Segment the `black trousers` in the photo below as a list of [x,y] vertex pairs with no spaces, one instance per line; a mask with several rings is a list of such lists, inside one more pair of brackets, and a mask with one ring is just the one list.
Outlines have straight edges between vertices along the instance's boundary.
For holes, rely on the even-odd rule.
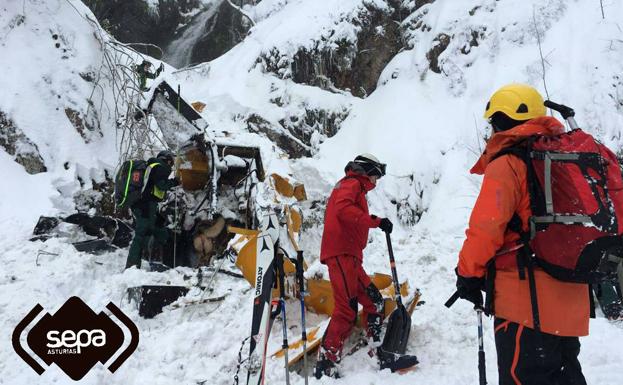
[[543,333],[539,333],[522,325],[499,318],[495,318],[494,322],[499,378],[499,385],[586,385],[578,357],[580,350],[579,337],[564,337]]

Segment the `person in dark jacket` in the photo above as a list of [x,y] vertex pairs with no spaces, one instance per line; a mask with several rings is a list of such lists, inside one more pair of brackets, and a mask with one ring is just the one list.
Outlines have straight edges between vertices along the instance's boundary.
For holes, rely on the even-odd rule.
[[144,59],[141,64],[136,66],[135,70],[138,76],[139,85],[139,89],[144,92],[149,91],[149,87],[146,87],[147,79],[153,79],[157,78],[164,68],[162,63],[155,72],[152,72],[151,69],[153,67],[152,63]]
[[364,310],[364,321],[367,325],[368,335],[378,347],[384,314],[384,302],[382,296],[362,267],[363,250],[367,244],[369,228],[380,228],[386,232],[391,233],[393,225],[389,219],[377,217],[369,214],[366,193],[374,188],[378,179],[385,174],[385,165],[369,154],[363,154],[356,157],[354,161],[348,163],[345,169],[346,176],[338,182],[332,192],[327,204],[321,247],[321,262],[327,265],[333,292],[335,306],[330,322],[323,338],[318,362],[315,371],[315,376],[320,379],[323,375],[338,377],[336,363],[339,362],[344,342],[351,332],[357,317],[358,303],[362,303]]
[[169,235],[168,231],[165,227],[158,225],[158,203],[164,199],[167,190],[180,184],[176,178],[169,179],[174,161],[175,156],[171,151],[165,150],[158,153],[156,158],[149,158],[145,177],[147,181],[144,186],[142,198],[131,207],[131,210],[135,219],[135,233],[134,238],[131,244],[126,264],[126,269],[133,266],[140,268],[141,262],[141,254],[146,245],[150,235],[152,235],[157,245],[162,245],[166,243]]

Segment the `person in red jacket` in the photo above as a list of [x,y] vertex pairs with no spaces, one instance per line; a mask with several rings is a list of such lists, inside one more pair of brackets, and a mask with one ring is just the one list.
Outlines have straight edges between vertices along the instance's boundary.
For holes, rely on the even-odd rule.
[[338,378],[336,363],[339,362],[344,342],[351,332],[357,318],[358,304],[362,304],[364,311],[364,321],[367,326],[368,335],[376,346],[380,345],[380,336],[384,313],[384,302],[382,296],[362,267],[363,250],[368,243],[368,233],[370,228],[379,228],[390,234],[393,226],[389,219],[377,217],[369,214],[366,193],[374,189],[378,179],[385,175],[385,164],[380,163],[377,158],[369,154],[362,154],[347,164],[345,170],[346,176],[337,183],[332,192],[327,204],[321,247],[320,261],[327,265],[334,296],[335,307],[328,327],[324,335],[315,372],[315,377],[320,378],[324,375]]
[[555,118],[547,116],[542,97],[534,87],[521,84],[511,84],[501,88],[492,95],[486,108],[485,117],[492,124],[493,134],[487,143],[485,150],[470,172],[484,176],[480,191],[471,215],[456,269],[458,294],[478,307],[483,307],[482,291],[489,263],[495,258],[494,296],[493,300],[495,337],[500,385],[540,385],[545,384],[586,385],[578,358],[580,347],[579,336],[587,336],[590,310],[588,285],[559,281],[538,267],[534,269],[540,319],[540,332],[534,328],[528,279],[522,280],[518,274],[517,259],[519,234],[511,223],[514,217],[519,218],[522,231],[527,231],[531,212],[526,163],[512,154],[497,155],[502,151],[535,135],[554,136],[564,132],[564,126]]

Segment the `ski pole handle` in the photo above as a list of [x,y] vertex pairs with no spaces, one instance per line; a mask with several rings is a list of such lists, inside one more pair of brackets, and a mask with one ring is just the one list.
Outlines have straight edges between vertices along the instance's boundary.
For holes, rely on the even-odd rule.
[[544,106],[548,108],[552,109],[558,112],[562,115],[565,120],[569,117],[574,117],[575,113],[573,109],[567,106],[553,102],[549,100],[545,100],[547,101],[544,101]]
[[579,127],[576,122],[574,118],[576,112],[571,108],[567,106],[553,102],[549,100],[544,101],[544,106],[560,113],[565,120],[569,123],[571,129],[578,129]]
[[460,298],[459,295],[458,291],[454,291],[456,292],[445,302],[445,306],[448,308],[449,308]]
[[303,251],[298,249],[297,254],[296,262],[295,264],[297,280],[299,281],[299,288],[301,295],[303,294],[305,290],[304,283],[304,264]]

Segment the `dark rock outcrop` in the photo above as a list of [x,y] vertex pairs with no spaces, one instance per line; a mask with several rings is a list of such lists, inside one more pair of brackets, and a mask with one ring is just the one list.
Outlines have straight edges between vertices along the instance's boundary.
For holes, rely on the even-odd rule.
[[[96,116],[92,116],[86,119],[82,115],[81,113],[69,107],[65,107],[65,113],[68,119],[72,125],[81,136],[86,143],[89,143],[91,140],[91,133],[93,132],[99,134],[100,137],[103,137],[99,123]],[[93,111],[95,114],[95,110],[90,110]]]
[[351,22],[360,28],[356,41],[341,40],[329,42],[332,32],[318,40],[312,48],[301,48],[291,57],[280,54],[277,49],[272,50],[258,59],[263,66],[265,71],[274,73],[284,78],[290,78],[295,82],[319,87],[334,92],[347,91],[358,97],[365,97],[375,90],[381,73],[387,64],[404,46],[399,23],[400,19],[407,14],[396,10],[379,9],[368,4]]
[[289,134],[284,128],[279,125],[275,127],[268,121],[256,114],[252,114],[246,119],[247,129],[251,132],[259,133],[263,134],[285,152],[292,158],[298,158],[311,155],[310,149],[305,146],[296,138]]
[[346,108],[340,111],[328,111],[323,109],[307,108],[302,108],[302,116],[294,115],[290,116],[284,119],[280,120],[280,124],[294,136],[306,145],[314,148],[318,143],[314,143],[314,133],[320,134],[323,137],[332,137],[338,132],[341,124],[346,118],[349,112]]
[[92,189],[82,190],[77,193],[74,197],[76,208],[79,212],[88,212],[92,209],[95,209],[95,215],[100,215],[121,218],[130,218],[129,213],[125,210],[118,211],[115,206],[113,194],[114,188],[114,182],[110,177],[107,171],[103,181],[99,182],[92,180]]
[[446,49],[450,43],[451,39],[447,34],[441,33],[433,41],[433,45],[426,55],[426,57],[429,61],[430,65],[429,66],[430,70],[437,73],[441,73],[441,70],[439,61],[439,57]]
[[7,115],[0,111],[0,146],[10,155],[14,156],[15,161],[24,167],[29,174],[35,174],[48,171],[37,147],[16,125]]

